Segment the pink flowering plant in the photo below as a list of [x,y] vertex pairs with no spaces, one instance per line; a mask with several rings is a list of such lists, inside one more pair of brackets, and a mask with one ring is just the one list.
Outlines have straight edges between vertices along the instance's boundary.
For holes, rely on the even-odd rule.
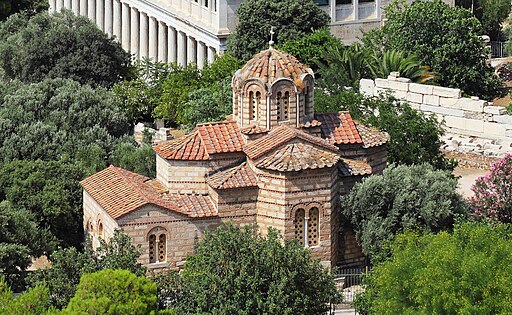
[[478,178],[472,188],[474,195],[470,200],[472,214],[475,218],[510,223],[512,222],[512,154],[509,153],[501,160],[497,162],[492,166],[489,174],[483,177]]

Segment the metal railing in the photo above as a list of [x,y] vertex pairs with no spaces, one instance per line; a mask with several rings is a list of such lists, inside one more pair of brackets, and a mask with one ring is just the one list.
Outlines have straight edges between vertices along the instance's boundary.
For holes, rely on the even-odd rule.
[[362,279],[369,271],[369,267],[360,267],[358,268],[345,268],[336,270],[336,279],[339,279],[338,282],[339,289],[343,291],[343,303],[352,304],[356,295],[364,292],[364,287],[362,284]]
[[491,54],[491,58],[500,58],[507,57],[508,55],[505,51],[504,46],[505,48],[505,42],[495,41],[490,41]]

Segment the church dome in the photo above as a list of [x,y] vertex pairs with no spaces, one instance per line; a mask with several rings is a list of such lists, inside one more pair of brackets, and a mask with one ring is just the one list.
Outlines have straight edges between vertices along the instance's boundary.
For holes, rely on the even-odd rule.
[[236,72],[233,81],[233,86],[240,88],[245,81],[255,79],[259,80],[264,84],[271,86],[272,84],[280,79],[288,79],[295,83],[298,88],[304,88],[303,78],[308,74],[313,75],[313,71],[308,67],[297,60],[294,56],[272,48],[270,48],[255,55],[252,59],[248,61],[244,67]]

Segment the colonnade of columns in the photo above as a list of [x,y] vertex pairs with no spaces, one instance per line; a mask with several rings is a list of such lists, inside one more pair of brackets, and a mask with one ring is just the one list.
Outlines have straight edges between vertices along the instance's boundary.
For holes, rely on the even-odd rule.
[[71,10],[77,15],[83,15],[95,22],[99,28],[110,36],[115,36],[125,50],[130,52],[135,58],[140,59],[146,57],[166,63],[175,62],[184,67],[189,63],[196,63],[199,68],[203,68],[206,63],[212,63],[215,57],[216,49],[186,33],[186,32],[166,23],[130,4],[117,0],[49,0],[51,14],[64,8]]

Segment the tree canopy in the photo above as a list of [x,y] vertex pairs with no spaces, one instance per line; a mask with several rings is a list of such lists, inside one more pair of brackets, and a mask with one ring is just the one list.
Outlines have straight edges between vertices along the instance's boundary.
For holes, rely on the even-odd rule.
[[2,21],[9,17],[10,15],[21,12],[28,15],[33,15],[46,10],[49,8],[49,2],[42,0],[0,0],[0,21]]
[[[172,287],[165,291],[172,290],[180,293],[172,305],[178,313],[195,314],[323,314],[329,309],[328,302],[335,302],[336,290],[330,274],[315,260],[311,258],[310,252],[296,241],[282,240],[274,230],[270,231],[268,237],[256,236],[253,228],[246,227],[241,229],[230,224],[225,227],[218,228],[214,233],[206,233],[204,239],[198,243],[195,254],[187,258],[184,268],[180,275],[180,288]],[[167,282],[175,285],[177,281],[171,281]]]
[[495,225],[465,223],[455,227],[453,234],[445,231],[438,234],[427,234],[423,235],[411,232],[398,236],[391,246],[393,255],[389,260],[375,267],[371,272],[363,298],[359,298],[359,313],[364,314],[480,314],[484,315],[499,314],[508,314],[512,312],[512,303],[510,299],[512,292],[512,265],[507,263],[512,257],[511,225]]
[[457,218],[464,218],[466,211],[462,198],[457,191],[457,179],[452,177],[448,172],[435,170],[428,164],[408,166],[389,166],[381,176],[370,176],[361,183],[357,183],[347,196],[343,197],[341,204],[343,214],[350,222],[354,228],[358,242],[362,247],[364,253],[380,259],[379,255],[386,256],[387,252],[383,251],[383,246],[386,241],[391,239],[397,234],[407,229],[413,229],[428,232],[436,232],[451,228]]
[[95,24],[85,17],[73,15],[69,10],[53,14],[41,13],[31,17],[23,14],[17,14],[10,16],[7,20],[0,24],[0,66],[6,79],[16,79],[30,83],[41,81],[47,78],[62,78],[71,79],[83,84],[88,84],[94,87],[98,86],[111,87],[114,83],[130,77],[130,55],[122,49],[121,45],[97,28]]
[[235,30],[230,36],[228,40],[228,51],[234,56],[242,60],[249,60],[255,53],[268,48],[268,43],[270,39],[270,30],[273,25],[275,28],[275,34],[273,40],[278,44],[299,38],[317,29],[328,26],[330,20],[328,15],[311,0],[249,0],[241,3],[237,11],[238,19],[238,23]]

